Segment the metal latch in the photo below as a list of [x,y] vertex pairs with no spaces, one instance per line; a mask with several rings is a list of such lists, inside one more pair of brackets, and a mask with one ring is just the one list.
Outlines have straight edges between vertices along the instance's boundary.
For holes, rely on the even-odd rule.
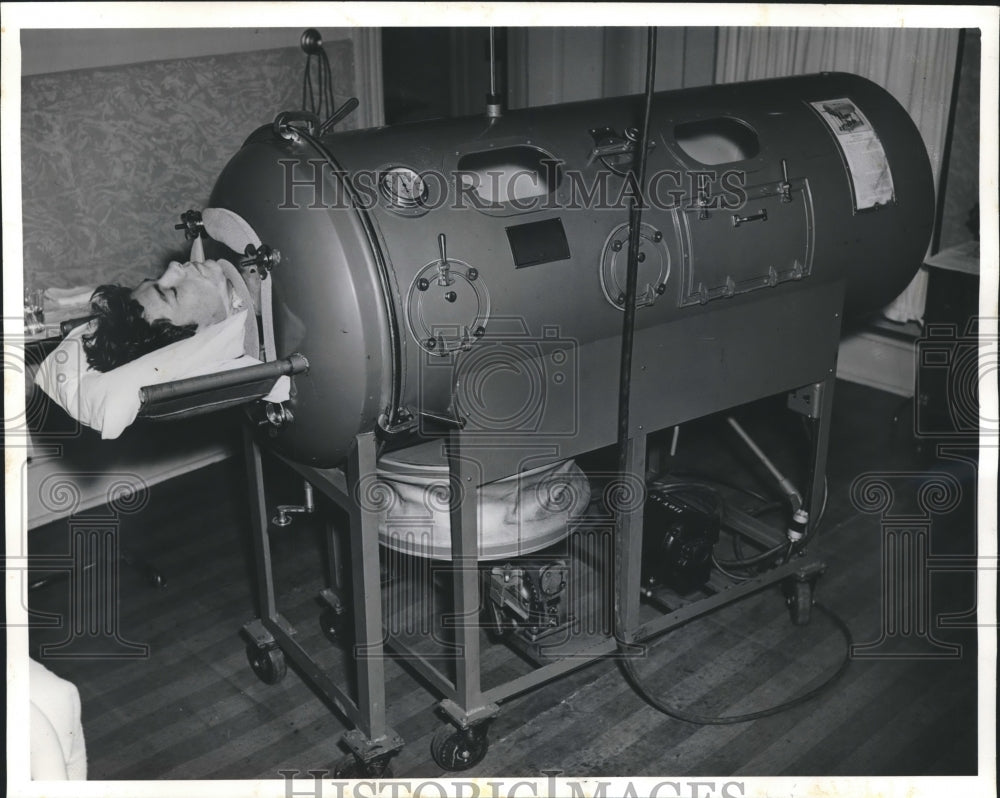
[[273,131],[276,135],[286,140],[296,142],[300,141],[299,130],[311,136],[316,136],[320,129],[320,121],[317,115],[306,111],[283,111],[276,116],[272,125]]
[[204,229],[201,212],[192,209],[180,214],[181,223],[173,225],[175,230],[184,230],[185,239],[191,241],[196,240]]
[[[638,129],[633,127],[626,128],[623,134],[618,134],[613,128],[607,127],[592,128],[589,132],[594,141],[594,147],[588,156],[587,165],[591,165],[595,160],[613,156],[629,154],[634,152],[639,134]],[[650,139],[647,144],[647,149],[653,149],[656,142]]]
[[782,203],[789,203],[792,201],[791,192],[791,185],[788,178],[787,166],[786,159],[781,159],[782,176],[782,180],[779,185],[779,189]]
[[241,259],[238,265],[242,269],[256,267],[262,280],[266,278],[271,269],[280,263],[281,257],[280,251],[262,243],[260,247],[256,247],[252,244],[248,244],[245,250],[245,257]]
[[767,221],[767,210],[762,208],[759,212],[746,216],[741,216],[734,214],[732,217],[732,224],[734,228],[738,227],[742,224],[755,221]]

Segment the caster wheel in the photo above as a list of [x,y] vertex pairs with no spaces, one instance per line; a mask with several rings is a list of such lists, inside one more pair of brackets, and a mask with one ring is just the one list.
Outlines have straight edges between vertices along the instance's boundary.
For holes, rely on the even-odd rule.
[[259,648],[253,645],[247,645],[247,658],[254,672],[260,680],[267,684],[272,685],[278,683],[286,675],[287,669],[284,653],[278,648]]
[[812,594],[812,585],[807,581],[796,581],[791,584],[786,600],[790,612],[792,623],[797,626],[805,626],[810,622],[813,599]]
[[342,614],[332,609],[324,609],[320,615],[320,624],[323,635],[332,643],[336,645],[341,645],[349,642],[349,629]]
[[359,779],[364,778],[389,779],[393,778],[391,762],[388,758],[374,760],[366,765],[358,760],[355,756],[349,755],[338,762],[334,768],[334,778],[341,779]]
[[486,755],[489,743],[487,734],[483,731],[456,729],[450,726],[444,726],[437,731],[431,741],[431,756],[437,764],[446,770],[453,771],[465,770],[478,764]]

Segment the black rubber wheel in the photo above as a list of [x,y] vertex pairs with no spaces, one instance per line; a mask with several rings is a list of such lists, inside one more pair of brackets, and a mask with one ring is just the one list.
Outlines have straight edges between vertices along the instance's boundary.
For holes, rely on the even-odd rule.
[[277,684],[287,674],[287,667],[283,651],[277,647],[267,648],[260,648],[251,644],[246,649],[248,660],[254,672],[260,680],[269,685]]
[[811,583],[807,581],[796,581],[792,585],[788,599],[788,603],[792,621],[795,626],[805,626],[810,622],[813,599],[813,592]]
[[331,642],[338,645],[345,642],[345,638],[341,615],[332,609],[324,609],[320,615],[320,624],[323,635]]
[[449,771],[459,771],[468,769],[479,763],[486,755],[489,744],[488,736],[485,731],[467,730],[463,731],[450,726],[442,726],[434,735],[431,742],[431,753],[434,760],[439,766]]

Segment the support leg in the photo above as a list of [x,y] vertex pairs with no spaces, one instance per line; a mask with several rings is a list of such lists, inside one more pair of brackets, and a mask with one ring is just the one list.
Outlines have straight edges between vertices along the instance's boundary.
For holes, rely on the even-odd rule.
[[792,409],[809,419],[812,441],[807,482],[803,489],[805,506],[809,514],[809,524],[807,535],[812,533],[820,519],[826,493],[826,463],[828,454],[833,392],[835,380],[831,378],[789,393],[788,405]]
[[263,618],[275,619],[276,613],[268,527],[268,521],[261,452],[253,437],[252,431],[247,428],[244,432],[252,538],[256,579],[255,592],[258,615]]
[[453,582],[453,613],[449,625],[453,628],[456,650],[455,699],[465,713],[474,712],[483,702],[480,687],[480,658],[478,540],[479,490],[480,474],[475,462],[462,450],[460,433],[456,431],[449,436],[447,443],[451,495],[450,506]]
[[615,515],[614,572],[613,576],[615,612],[615,636],[620,644],[627,645],[634,641],[639,618],[641,571],[647,440],[646,435],[641,434],[629,439],[627,443],[627,471],[619,476],[622,482],[618,495],[618,506],[609,508]]
[[357,436],[348,461],[348,488],[354,500],[350,514],[350,542],[352,569],[352,589],[355,636],[354,656],[357,660],[359,723],[360,732],[370,741],[384,740],[387,736],[382,610],[380,579],[378,525],[376,512],[365,499],[365,481],[376,478],[376,453],[374,433],[365,433]]
[[453,596],[453,611],[446,625],[453,629],[456,661],[454,698],[441,701],[440,708],[451,724],[439,729],[431,743],[432,758],[443,768],[451,771],[466,770],[481,761],[488,749],[488,726],[500,711],[497,705],[486,700],[481,691],[480,611],[481,605],[478,552],[479,490],[482,475],[475,460],[463,451],[461,433],[456,431],[449,436],[446,446],[450,483],[450,512]]

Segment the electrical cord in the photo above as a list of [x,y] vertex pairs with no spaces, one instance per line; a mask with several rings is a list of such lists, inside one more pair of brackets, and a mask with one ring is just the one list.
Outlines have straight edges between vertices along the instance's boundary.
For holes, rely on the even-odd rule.
[[850,652],[853,646],[853,638],[847,624],[835,613],[819,603],[815,603],[811,606],[828,617],[841,633],[845,641],[845,653],[837,669],[820,684],[800,695],[774,706],[754,712],[731,716],[709,716],[691,712],[670,705],[653,695],[639,677],[627,655],[618,659],[628,681],[644,701],[657,710],[675,719],[698,725],[725,725],[748,722],[777,714],[802,704],[814,698],[830,687],[843,675],[850,663]]
[[[688,482],[702,483],[711,486],[724,488],[741,493],[769,505],[776,504],[774,500],[754,490],[695,471],[687,470],[668,471],[667,476],[682,479]],[[783,506],[779,501],[776,506]]]
[[[302,83],[302,108],[314,114],[322,122],[320,131],[323,135],[354,108],[345,109],[347,104],[337,110],[333,88],[332,69],[318,32],[313,31],[317,38],[309,43],[308,49],[304,48],[307,54]],[[313,58],[316,62],[316,85],[315,90],[313,83]],[[355,98],[354,107],[358,104]]]
[[711,562],[716,569],[724,575],[736,582],[745,582],[750,580],[753,576],[742,576],[731,572],[718,561],[714,554],[711,556]]
[[765,563],[774,558],[783,551],[787,551],[789,547],[789,543],[783,542],[778,545],[751,557],[737,560],[713,559],[720,567],[731,568],[748,568]]
[[[833,684],[843,673],[849,665],[849,655],[853,642],[850,630],[842,619],[822,605],[815,603],[814,607],[831,619],[846,641],[845,655],[836,671],[819,685],[803,694],[781,704],[759,711],[742,715],[717,717],[697,714],[671,706],[654,696],[644,684],[627,656],[620,659],[627,679],[640,696],[649,704],[670,717],[690,723],[702,725],[722,725],[748,722],[779,713],[812,699]],[[670,494],[681,496],[693,507],[708,515],[714,514],[721,519],[726,501],[715,487],[704,482],[679,482],[667,483],[659,480],[653,483],[658,489]],[[737,583],[749,581],[754,576],[743,576],[729,569],[745,569],[764,564],[771,560],[788,561],[797,546],[790,540],[754,556],[733,561],[722,560],[712,554],[711,562],[718,571]],[[694,494],[711,497],[713,503],[710,508]],[[825,511],[828,492],[825,488],[823,505],[820,512],[820,520]]]
[[[615,605],[615,638],[619,652],[623,654],[618,660],[630,684],[647,703],[667,715],[686,722],[707,725],[719,725],[745,722],[775,714],[810,700],[836,681],[846,669],[850,661],[849,653],[853,643],[849,629],[840,618],[819,604],[813,605],[833,620],[847,641],[847,653],[835,673],[818,686],[791,700],[761,711],[736,716],[722,717],[704,716],[673,707],[653,696],[642,682],[631,663],[621,631],[624,627],[621,605],[622,579],[618,570],[623,567],[622,544],[616,537],[614,585]],[[621,362],[619,378],[618,429],[619,463],[622,474],[628,470],[629,412],[631,369],[635,328],[635,304],[639,235],[642,203],[634,200],[630,208],[630,229],[624,305]],[[642,192],[645,180],[647,145],[655,71],[656,31],[654,26],[647,29],[647,46],[645,98],[641,132],[638,139],[639,157],[636,172],[638,192]]]

